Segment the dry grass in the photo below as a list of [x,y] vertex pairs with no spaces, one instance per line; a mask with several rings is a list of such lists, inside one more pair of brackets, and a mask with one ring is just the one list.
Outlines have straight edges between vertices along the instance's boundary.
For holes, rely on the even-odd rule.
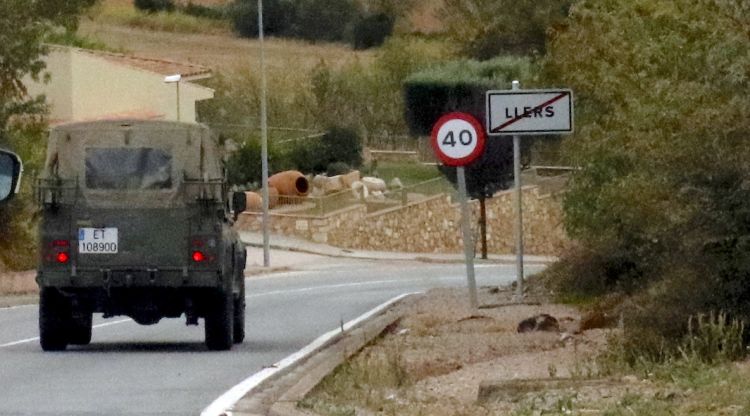
[[[558,333],[516,334],[516,326],[521,319],[543,312],[562,318],[579,319],[576,310],[560,305],[514,305],[480,310],[480,315],[473,315],[468,307],[465,290],[441,289],[432,291],[422,299],[407,308],[405,317],[383,338],[340,367],[333,375],[325,379],[301,405],[325,415],[364,414],[437,415],[459,415],[510,414],[507,408],[476,403],[478,384],[485,379],[508,379],[530,377],[548,377],[552,367],[558,377],[569,377],[575,373],[584,373],[585,356],[604,340],[603,333],[592,332],[575,346],[560,342]],[[507,303],[509,292],[494,294],[485,290],[480,293],[480,304]]]
[[232,30],[229,21],[195,17],[177,11],[170,13],[162,12],[149,14],[138,10],[134,7],[132,1],[118,0],[106,0],[93,7],[88,13],[88,20],[103,24],[132,27],[158,31],[186,33],[228,33]]
[[[91,11],[88,18],[82,19],[79,34],[94,41],[105,43],[109,49],[125,51],[140,56],[201,64],[216,69],[226,69],[249,68],[256,72],[259,68],[260,45],[257,40],[240,38],[233,33],[229,22],[197,18],[179,13],[147,15],[136,11],[131,0],[105,0]],[[335,68],[358,61],[368,64],[374,53],[354,51],[346,44],[312,44],[302,41],[269,38],[266,43],[267,66],[271,69],[299,72],[307,72],[322,61]],[[193,0],[193,2],[207,5],[223,3],[227,0]]]
[[[127,51],[138,56],[172,60],[180,62],[191,62],[208,66],[215,69],[226,69],[249,68],[255,71],[259,69],[260,44],[257,40],[242,39],[230,33],[220,34],[194,34],[162,32],[102,23],[95,21],[83,21],[79,30],[82,35],[105,44],[114,49]],[[310,44],[306,42],[271,38],[266,43],[267,66],[271,69],[299,72],[306,72],[322,61],[333,67],[340,67],[356,61],[367,63],[373,56],[372,52],[364,52],[354,51],[348,46],[336,44]]]
[[441,32],[444,26],[439,17],[439,10],[442,6],[443,0],[425,0],[415,2],[415,6],[409,15],[407,16],[408,26],[404,27],[398,27],[397,30],[403,33],[415,33],[432,34]]

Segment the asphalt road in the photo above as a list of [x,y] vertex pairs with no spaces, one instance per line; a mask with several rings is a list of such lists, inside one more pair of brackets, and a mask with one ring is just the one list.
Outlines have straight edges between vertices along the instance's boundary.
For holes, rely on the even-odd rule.
[[[295,266],[298,270],[247,280],[247,339],[230,352],[209,352],[203,345],[203,327],[186,327],[183,319],[163,320],[154,326],[140,326],[126,318],[101,319],[96,316],[92,344],[81,347],[70,347],[66,352],[44,353],[38,345],[37,306],[24,306],[0,310],[0,415],[195,415],[230,388],[261,369],[299,350],[323,333],[333,329],[397,295],[439,286],[465,286],[465,267],[460,264],[431,264],[408,262],[350,260],[310,257],[311,261]],[[476,269],[478,285],[508,284],[516,277],[513,265],[479,264]],[[527,266],[527,274],[540,267]]]

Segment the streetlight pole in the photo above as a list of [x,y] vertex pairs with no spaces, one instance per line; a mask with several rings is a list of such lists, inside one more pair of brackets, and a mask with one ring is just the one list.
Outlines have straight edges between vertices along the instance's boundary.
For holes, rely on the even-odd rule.
[[[515,199],[516,222],[515,233],[516,241],[515,245],[516,251],[516,262],[517,278],[516,297],[519,302],[523,301],[524,287],[523,252],[524,251],[523,240],[522,197],[521,162],[521,140],[520,135],[515,134],[513,138],[514,170],[515,192],[514,191]],[[520,89],[520,82],[515,79],[512,83],[512,90],[516,91]]]
[[175,74],[164,77],[164,83],[175,83],[176,87],[176,120],[180,122],[180,99],[179,86],[181,79],[181,74]]
[[270,267],[270,246],[269,223],[269,200],[268,177],[268,152],[266,95],[267,87],[266,83],[265,60],[264,38],[263,17],[263,7],[262,0],[258,0],[258,25],[260,48],[261,95],[261,147],[262,169],[262,222],[264,267]]

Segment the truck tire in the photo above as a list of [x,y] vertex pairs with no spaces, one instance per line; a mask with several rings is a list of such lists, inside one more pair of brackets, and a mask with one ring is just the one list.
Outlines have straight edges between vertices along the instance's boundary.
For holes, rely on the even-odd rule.
[[231,291],[228,294],[223,291],[218,291],[210,296],[208,308],[205,318],[205,342],[209,350],[220,351],[231,349],[233,342],[234,324],[233,326],[234,316],[233,312],[234,300]]
[[75,314],[71,320],[69,338],[69,343],[75,345],[87,345],[91,342],[92,334],[92,312],[84,312],[79,314]]
[[39,310],[39,319],[40,341],[41,346],[44,351],[61,351],[65,350],[68,344],[68,331],[72,320],[70,306],[66,299],[54,288],[42,288],[40,293]]
[[234,300],[234,321],[233,342],[236,344],[243,343],[245,336],[245,312],[246,306],[244,281],[243,283],[238,296]]

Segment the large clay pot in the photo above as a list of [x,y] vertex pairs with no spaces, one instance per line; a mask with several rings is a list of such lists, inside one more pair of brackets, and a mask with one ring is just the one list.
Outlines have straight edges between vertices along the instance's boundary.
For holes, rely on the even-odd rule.
[[[247,191],[245,192],[246,198],[246,211],[253,212],[258,212],[262,211],[262,197],[260,191],[256,192]],[[279,197],[279,193],[277,189],[269,186],[269,209],[273,208],[277,205]]]
[[246,200],[246,212],[258,212],[262,210],[262,198],[260,194],[255,192],[247,191],[245,192]]
[[306,196],[310,189],[309,183],[306,177],[299,171],[290,170],[277,173],[268,178],[268,185],[277,189],[280,196]]

